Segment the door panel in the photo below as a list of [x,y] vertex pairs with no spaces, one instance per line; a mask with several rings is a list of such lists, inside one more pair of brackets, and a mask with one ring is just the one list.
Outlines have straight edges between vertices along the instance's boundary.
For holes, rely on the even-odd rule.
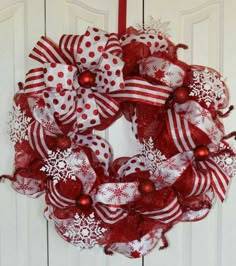
[[[0,33],[1,37],[0,48],[0,95],[1,93],[0,102],[1,109],[0,116],[1,125],[0,136],[0,145],[1,149],[0,174],[12,174],[14,154],[13,146],[10,142],[7,132],[9,115],[11,108],[13,95],[17,90],[17,83],[24,80],[25,70],[33,65],[25,58],[31,48],[36,36],[42,35],[44,26],[43,13],[43,1],[28,1],[1,1],[0,6]],[[32,265],[38,266],[46,265],[47,258],[46,239],[47,241],[46,230],[46,222],[42,215],[43,208],[43,204],[42,200],[31,200],[24,196],[15,193],[11,187],[9,182],[5,180],[5,184],[1,184],[0,189],[0,210],[1,214],[0,229],[0,266],[10,266],[17,265],[21,266]],[[37,12],[38,16],[37,19],[33,15]]]
[[[188,0],[176,1],[172,0],[167,2],[161,1],[145,1],[145,18],[151,15],[158,18],[160,17],[165,21],[171,21],[170,25],[172,38],[176,43],[184,43],[189,46],[189,50],[179,52],[179,58],[191,64],[196,64],[210,66],[221,72],[227,79],[227,83],[231,89],[231,103],[234,103],[236,94],[232,89],[235,85],[233,69],[234,69],[233,63],[235,58],[234,48],[236,44],[236,37],[231,26],[236,24],[236,18],[232,14],[232,10],[235,2],[227,0],[223,1],[204,1]],[[230,266],[235,264],[236,256],[234,250],[234,242],[236,235],[235,225],[236,217],[232,205],[236,201],[235,188],[235,180],[233,180],[228,197],[222,206],[218,200],[207,218],[200,222],[189,224],[183,223],[178,225],[167,234],[170,244],[169,248],[160,252],[154,251],[149,255],[145,257],[145,265],[152,265],[153,261],[157,261],[163,266],[168,266],[172,265],[181,266],[196,266],[200,265],[215,266]],[[234,130],[236,116],[234,112],[225,122],[227,132]],[[153,10],[156,11],[154,15]]]

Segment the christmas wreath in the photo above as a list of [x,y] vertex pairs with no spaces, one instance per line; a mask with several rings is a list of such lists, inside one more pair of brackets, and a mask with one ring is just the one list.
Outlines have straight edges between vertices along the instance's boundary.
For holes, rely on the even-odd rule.
[[[228,90],[222,76],[215,70],[208,67],[187,64],[177,59],[177,48],[188,48],[184,45],[175,45],[166,37],[156,30],[147,29],[141,30],[130,28],[120,36],[114,33],[108,33],[96,28],[90,28],[82,35],[62,35],[58,46],[44,36],[40,39],[29,56],[40,63],[40,67],[32,69],[27,73],[25,83],[19,83],[19,90],[14,97],[13,110],[10,114],[10,137],[15,145],[15,169],[12,176],[4,175],[0,177],[10,179],[13,189],[18,192],[34,198],[44,194],[46,203],[45,216],[54,226],[59,235],[68,242],[81,248],[91,248],[97,244],[103,247],[106,254],[117,252],[133,259],[148,254],[161,239],[163,243],[162,248],[167,247],[166,232],[179,222],[191,222],[203,219],[210,211],[215,195],[224,200],[229,182],[236,172],[236,156],[227,139],[235,136],[235,132],[225,135],[221,120],[231,112],[232,106],[224,113],[229,101]],[[140,148],[140,153],[132,157],[124,157],[113,160],[112,148],[106,140],[95,134],[93,130],[104,130],[123,115],[130,123],[135,137]]]

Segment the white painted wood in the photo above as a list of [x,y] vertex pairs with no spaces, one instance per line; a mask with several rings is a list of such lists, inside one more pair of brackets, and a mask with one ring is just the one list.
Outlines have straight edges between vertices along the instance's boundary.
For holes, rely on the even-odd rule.
[[[0,104],[1,108],[0,117],[0,145],[1,149],[0,174],[12,174],[14,154],[13,146],[10,142],[7,132],[7,128],[8,114],[11,109],[12,102],[12,98],[17,89],[17,82],[24,81],[25,70],[33,65],[25,58],[35,41],[34,37],[37,33],[37,37],[43,34],[43,4],[37,1],[33,0],[29,2],[25,1],[0,1],[0,33],[1,37],[0,48]],[[27,266],[31,265],[40,266],[46,265],[47,260],[46,235],[46,222],[42,215],[42,200],[38,200],[33,202],[26,197],[15,193],[10,186],[10,182],[7,181],[0,185],[0,210],[1,214],[0,229],[0,266]],[[36,20],[36,13],[40,16]]]
[[[234,89],[236,85],[234,63],[236,59],[235,47],[236,43],[236,36],[233,29],[236,22],[236,18],[234,12],[235,1],[231,0],[220,1],[188,0],[177,1],[171,0],[169,1],[145,1],[145,16],[161,17],[165,21],[171,21],[171,31],[172,39],[177,43],[181,42],[189,45],[189,50],[179,54],[183,60],[191,64],[207,65],[219,70],[227,79],[227,83],[230,89],[231,95],[231,103],[235,104],[235,100],[236,94]],[[167,235],[170,241],[170,248],[162,252],[154,251],[144,259],[145,265],[151,265],[155,262],[160,265],[165,266],[175,265],[176,266],[197,266],[201,265],[214,266],[228,266],[235,265],[236,261],[235,247],[236,235],[235,225],[236,217],[234,210],[236,199],[236,183],[233,179],[228,197],[223,206],[217,201],[208,217],[202,221],[190,224],[179,224],[170,232]],[[236,115],[234,111],[230,118],[225,120],[226,128],[226,133],[235,130],[235,123]]]

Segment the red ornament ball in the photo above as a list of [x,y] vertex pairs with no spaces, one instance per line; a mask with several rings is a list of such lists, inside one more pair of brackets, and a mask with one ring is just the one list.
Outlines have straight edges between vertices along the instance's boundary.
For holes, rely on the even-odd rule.
[[65,135],[61,135],[57,137],[56,142],[56,147],[62,150],[65,150],[71,147],[71,139],[67,136]]
[[138,187],[138,189],[141,194],[145,194],[154,192],[155,190],[155,184],[150,180],[145,180],[141,181]]
[[194,155],[196,160],[201,161],[206,160],[209,156],[210,152],[207,146],[202,145],[197,147],[194,150]]
[[173,96],[174,101],[177,103],[181,104],[186,102],[187,100],[188,102],[189,96],[189,89],[186,87],[179,87],[175,89]]
[[96,76],[97,75],[89,70],[87,70],[79,74],[78,79],[79,84],[83,87],[86,88],[92,88],[90,87],[94,86]]
[[78,208],[82,210],[86,210],[90,208],[91,207],[93,202],[91,197],[90,196],[86,194],[81,194],[83,195],[79,195],[76,201],[76,204]]

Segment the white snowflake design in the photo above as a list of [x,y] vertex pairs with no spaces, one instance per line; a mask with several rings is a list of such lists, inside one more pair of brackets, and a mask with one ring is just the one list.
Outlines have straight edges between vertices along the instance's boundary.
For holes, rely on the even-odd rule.
[[151,16],[150,16],[145,24],[137,24],[136,26],[138,30],[143,31],[148,34],[153,34],[151,33],[158,34],[159,34],[163,36],[164,37],[168,38],[170,37],[169,30],[170,32],[169,24],[170,26],[170,22],[168,21],[163,21],[159,18],[160,19],[155,19]]
[[44,172],[49,176],[52,176],[53,180],[55,184],[58,183],[59,180],[63,180],[65,183],[67,179],[77,180],[73,170],[71,169],[67,160],[71,154],[71,149],[64,150],[64,151],[58,149],[54,152],[55,151],[49,151],[48,154],[48,158],[44,158],[45,164],[40,170]]
[[149,170],[150,174],[153,174],[161,165],[164,160],[166,160],[166,156],[161,153],[162,152],[154,148],[154,143],[152,137],[150,137],[148,141],[148,142],[145,141],[145,139],[141,145],[141,152],[140,150],[141,155],[140,160],[144,163],[146,168]]
[[21,143],[23,139],[24,140],[28,140],[27,130],[31,119],[25,115],[25,111],[21,111],[21,109],[20,105],[16,105],[14,102],[13,106],[13,110],[10,112],[9,113],[10,118],[8,124],[9,124],[9,128],[8,133],[10,136],[11,141],[15,144],[18,142]]
[[215,161],[217,165],[219,165],[226,174],[231,178],[235,176],[236,174],[236,157],[231,155],[227,152],[224,153],[214,157],[214,161]]
[[204,102],[207,106],[208,107],[212,104],[210,103],[216,104],[216,102],[221,100],[225,98],[226,97],[224,93],[224,86],[222,82],[224,80],[215,73],[213,73],[206,68],[205,69],[204,71],[194,71],[193,74],[193,83],[188,87],[191,89],[190,96],[197,96],[200,102]]
[[73,222],[65,227],[66,230],[63,235],[70,241],[73,245],[78,246],[82,249],[88,248],[89,249],[93,247],[97,244],[98,244],[98,240],[104,236],[104,231],[105,233],[107,229],[102,227],[99,227],[100,221],[96,221],[94,213],[91,213],[87,218],[83,213],[80,217],[77,213],[74,217]]

